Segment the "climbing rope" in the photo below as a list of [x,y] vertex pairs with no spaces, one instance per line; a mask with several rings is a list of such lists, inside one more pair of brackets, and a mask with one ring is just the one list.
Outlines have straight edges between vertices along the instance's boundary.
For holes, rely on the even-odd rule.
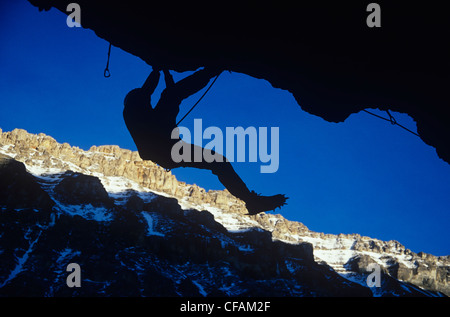
[[211,88],[214,84],[220,75],[220,72],[215,78],[208,88],[207,89],[199,99],[191,108],[177,123],[176,125],[178,126],[189,114],[199,103]]
[[104,72],[104,76],[105,78],[109,78],[111,75],[109,69],[110,56],[111,50],[111,43],[109,43],[109,47],[108,52],[107,62]]
[[418,134],[414,132],[409,129],[398,123],[388,110],[386,110],[387,113],[389,117],[389,119],[385,118],[374,113],[368,111],[364,109],[363,111],[371,115],[379,118],[389,122],[393,125],[396,125],[413,134],[419,137],[420,137]]

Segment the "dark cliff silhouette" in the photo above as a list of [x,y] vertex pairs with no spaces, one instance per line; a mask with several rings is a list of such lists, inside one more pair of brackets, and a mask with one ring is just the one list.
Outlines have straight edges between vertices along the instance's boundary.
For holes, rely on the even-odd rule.
[[[142,159],[152,161],[167,169],[172,169],[182,167],[189,167],[209,170],[218,177],[219,181],[227,188],[230,193],[244,201],[249,214],[256,214],[260,212],[272,210],[285,204],[287,198],[280,194],[272,196],[262,196],[248,189],[246,185],[234,170],[230,162],[223,156],[211,150],[202,148],[196,145],[184,142],[179,136],[176,122],[181,102],[206,86],[212,77],[220,75],[221,70],[205,68],[175,83],[172,76],[168,70],[164,70],[165,87],[158,102],[153,109],[151,105],[151,96],[158,84],[160,77],[160,72],[154,68],[141,88],[136,88],[129,92],[125,98],[123,115],[127,127],[137,147]],[[190,149],[190,158],[175,161],[171,151],[175,144],[182,142],[181,149]],[[195,158],[195,153],[202,153],[200,160]],[[215,158],[210,162],[206,161],[205,157]]]
[[[447,93],[449,84],[450,64],[450,44],[449,40],[450,20],[443,1],[431,1],[414,5],[404,0],[392,1],[380,0],[375,2],[381,6],[381,27],[368,27],[366,20],[370,13],[366,7],[373,1],[334,1],[322,2],[288,1],[253,2],[229,1],[212,6],[206,2],[176,2],[152,1],[145,5],[142,1],[128,0],[124,6],[121,2],[78,0],[82,9],[81,26],[95,31],[99,37],[140,58],[150,65],[162,65],[177,72],[192,71],[205,66],[214,66],[266,80],[274,86],[290,91],[303,110],[332,122],[342,122],[352,114],[370,108],[407,113],[417,122],[417,131],[423,141],[436,148],[437,156],[450,163],[450,117],[447,109],[449,105]],[[66,14],[70,0],[28,0],[44,11],[54,7]]]

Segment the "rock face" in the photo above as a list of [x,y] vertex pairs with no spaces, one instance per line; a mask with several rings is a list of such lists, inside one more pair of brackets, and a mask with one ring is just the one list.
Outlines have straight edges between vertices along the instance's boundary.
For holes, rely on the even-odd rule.
[[0,200],[5,207],[9,209],[19,209],[32,208],[36,207],[40,209],[51,209],[54,204],[48,194],[39,186],[34,177],[26,172],[25,165],[7,156],[0,154],[0,178],[2,181],[0,184]]
[[[98,37],[154,66],[181,71],[192,71],[204,66],[216,67],[266,80],[274,87],[289,91],[303,110],[332,122],[342,122],[352,114],[367,108],[376,108],[409,114],[417,123],[418,133],[424,142],[436,148],[438,156],[450,163],[450,131],[447,95],[450,47],[447,40],[450,23],[445,10],[438,10],[436,4],[428,3],[411,7],[406,1],[384,1],[380,3],[381,27],[370,28],[367,23],[369,1],[330,1],[326,3],[307,1],[274,1],[256,5],[252,2],[232,1],[218,7],[209,5],[203,1],[195,2],[178,1],[174,2],[153,1],[146,6],[142,1],[128,0],[126,5],[105,0],[78,0],[82,10],[81,26],[95,32]],[[71,12],[67,7],[71,0],[28,0],[41,10],[57,9],[67,15]],[[169,22],[167,16],[176,17]]]
[[[133,182],[138,186],[147,188],[193,203],[206,203],[235,212],[246,213],[245,204],[226,191],[207,191],[195,185],[190,185],[177,181],[174,175],[166,171],[161,167],[150,161],[143,161],[137,152],[121,149],[117,146],[92,146],[88,151],[84,151],[77,147],[72,147],[66,143],[61,144],[51,137],[43,134],[33,135],[20,128],[13,131],[3,133],[0,140],[1,144],[8,145],[14,151],[15,159],[31,166],[49,169],[78,172],[90,175],[101,175],[114,177],[116,182],[121,178]],[[110,186],[114,186],[114,180],[111,180]],[[233,203],[229,207],[229,202]]]
[[68,171],[61,176],[62,180],[54,188],[54,192],[58,200],[66,204],[76,205],[85,204],[91,204],[94,206],[111,206],[113,203],[103,186],[100,180],[96,177]]
[[[178,182],[174,176],[153,163],[140,160],[137,153],[110,146],[93,147],[87,152],[42,134],[36,135],[17,129],[0,135],[0,296],[328,296],[442,296],[450,294],[449,280],[450,258],[412,252],[396,241],[382,241],[357,235],[331,235],[310,231],[304,224],[287,220],[280,215],[262,213],[255,216],[246,216],[245,205],[226,191],[207,191],[197,186]],[[78,263],[83,271],[82,288],[69,288],[66,284],[68,263]],[[380,267],[381,286],[369,288],[366,281],[372,262]]]

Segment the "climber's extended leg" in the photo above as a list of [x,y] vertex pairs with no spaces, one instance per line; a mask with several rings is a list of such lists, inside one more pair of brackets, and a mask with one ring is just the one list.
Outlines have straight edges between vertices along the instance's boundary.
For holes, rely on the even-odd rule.
[[[190,167],[209,170],[218,177],[219,180],[232,195],[242,200],[246,203],[246,207],[250,215],[256,214],[265,211],[273,210],[284,205],[287,198],[283,195],[265,196],[261,196],[252,191],[249,190],[246,185],[235,171],[230,162],[223,156],[208,149],[204,149],[198,146],[185,144],[187,146],[191,146],[191,158],[190,162],[183,161],[177,164],[177,167]],[[205,161],[204,158],[199,163],[194,161],[195,151],[202,151],[203,157],[214,157],[215,161],[209,162]]]

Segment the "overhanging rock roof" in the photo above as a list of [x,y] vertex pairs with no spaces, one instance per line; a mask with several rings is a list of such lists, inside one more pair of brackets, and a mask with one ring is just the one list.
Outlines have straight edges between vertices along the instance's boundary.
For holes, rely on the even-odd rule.
[[[450,139],[449,90],[450,22],[441,2],[431,1],[418,5],[403,1],[377,1],[381,8],[382,28],[369,28],[366,24],[368,1],[303,2],[299,1],[211,1],[207,2],[137,1],[78,0],[81,10],[81,23],[84,28],[92,29],[99,37],[153,65],[159,65],[178,71],[194,70],[203,66],[215,66],[267,80],[274,87],[290,91],[303,110],[332,122],[342,122],[351,114],[366,108],[376,108],[407,113],[417,122],[419,134],[423,141],[435,147],[439,156],[450,163]],[[54,7],[65,13],[70,0],[28,0],[44,11]]]

